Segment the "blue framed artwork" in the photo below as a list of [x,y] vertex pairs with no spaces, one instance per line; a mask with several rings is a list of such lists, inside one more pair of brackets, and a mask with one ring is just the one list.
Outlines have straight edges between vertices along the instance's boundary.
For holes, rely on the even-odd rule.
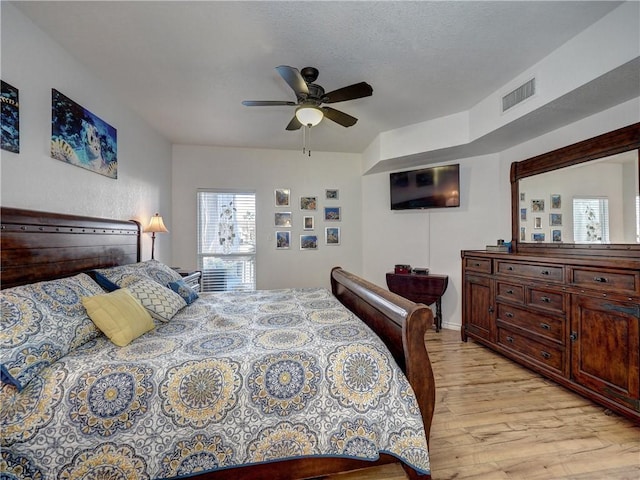
[[1,149],[15,153],[20,153],[20,138],[19,115],[19,93],[18,89],[1,80],[0,92],[1,112],[0,117],[1,129]]
[[113,127],[55,89],[52,89],[51,152],[51,156],[55,159],[78,166],[114,179],[117,179],[117,130]]

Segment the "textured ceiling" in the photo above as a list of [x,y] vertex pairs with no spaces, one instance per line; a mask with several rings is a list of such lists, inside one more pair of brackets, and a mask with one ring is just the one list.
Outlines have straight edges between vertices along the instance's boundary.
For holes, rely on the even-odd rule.
[[18,8],[91,71],[153,127],[174,143],[285,149],[301,149],[302,133],[284,131],[294,112],[294,107],[242,107],[241,100],[295,100],[294,94],[274,69],[277,65],[314,66],[321,72],[316,82],[329,91],[365,80],[373,86],[374,96],[331,105],[360,119],[356,125],[347,129],[327,120],[312,129],[312,149],[325,151],[362,152],[380,132],[467,110],[618,6],[620,1],[554,1],[334,2],[303,1],[291,2],[202,2],[60,2],[15,2]]

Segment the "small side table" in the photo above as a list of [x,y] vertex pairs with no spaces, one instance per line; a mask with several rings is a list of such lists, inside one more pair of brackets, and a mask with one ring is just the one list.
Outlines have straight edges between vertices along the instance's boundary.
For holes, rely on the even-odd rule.
[[193,271],[183,270],[176,270],[183,278],[184,282],[192,288],[197,292],[200,292],[201,288],[201,271],[197,270]]
[[436,304],[436,309],[435,322],[436,332],[440,331],[442,327],[442,318],[441,297],[445,292],[448,285],[448,275],[443,275],[429,274],[425,275],[421,274],[403,274],[387,273],[386,278],[388,289],[392,292],[397,294],[417,303],[422,303],[427,305]]

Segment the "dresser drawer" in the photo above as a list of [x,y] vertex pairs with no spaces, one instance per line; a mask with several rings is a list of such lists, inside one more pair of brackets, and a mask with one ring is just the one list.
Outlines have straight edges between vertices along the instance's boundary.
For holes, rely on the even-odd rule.
[[559,373],[564,373],[565,359],[565,352],[563,348],[557,348],[551,347],[519,333],[503,328],[498,328],[498,344],[509,350],[516,352],[526,359],[530,359],[538,363]]
[[536,306],[553,312],[562,313],[566,312],[565,303],[565,295],[561,293],[535,288],[528,288],[526,304]]
[[519,303],[524,305],[524,287],[521,285],[515,285],[510,283],[502,282],[497,282],[497,298],[510,301]]
[[564,343],[566,321],[562,317],[550,316],[505,304],[497,303],[497,318],[504,323],[516,326],[559,343]]
[[551,281],[563,281],[563,266],[553,266],[537,264],[532,264],[503,261],[497,261],[496,273],[537,279]]
[[640,272],[634,271],[619,271],[603,269],[595,269],[583,267],[570,269],[570,282],[575,285],[582,287],[608,291],[616,291],[634,294],[639,293],[640,276]]
[[490,259],[479,258],[469,257],[465,257],[464,262],[464,266],[465,270],[477,272],[488,273],[492,273],[492,260]]

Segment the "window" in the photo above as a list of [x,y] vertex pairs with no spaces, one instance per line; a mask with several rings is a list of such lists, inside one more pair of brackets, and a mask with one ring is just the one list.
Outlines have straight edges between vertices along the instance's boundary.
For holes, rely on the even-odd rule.
[[197,247],[198,267],[202,272],[202,291],[252,290],[256,288],[255,260],[256,246],[256,235],[255,194],[251,192],[237,192],[201,190],[197,192],[197,222],[198,242]]
[[609,223],[608,198],[573,198],[573,207],[574,241],[577,243],[609,243]]

